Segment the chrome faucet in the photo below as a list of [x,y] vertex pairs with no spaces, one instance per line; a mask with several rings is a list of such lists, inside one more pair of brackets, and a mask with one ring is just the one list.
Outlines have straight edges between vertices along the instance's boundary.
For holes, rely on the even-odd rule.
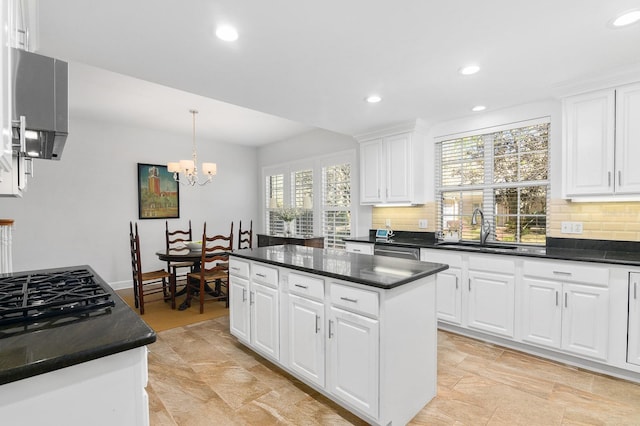
[[490,223],[485,221],[484,214],[480,208],[475,208],[472,214],[471,223],[473,226],[478,224],[477,219],[478,213],[480,216],[480,244],[484,245],[490,233],[491,227]]

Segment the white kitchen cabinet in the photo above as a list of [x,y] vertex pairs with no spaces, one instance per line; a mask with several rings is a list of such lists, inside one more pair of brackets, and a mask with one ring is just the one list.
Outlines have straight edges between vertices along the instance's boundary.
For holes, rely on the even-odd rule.
[[360,192],[361,204],[419,204],[425,202],[424,185],[424,142],[417,122],[407,126],[403,126],[358,136],[360,144]]
[[521,322],[524,341],[580,355],[603,360],[607,360],[609,314],[608,279],[608,269],[602,268],[554,262],[532,261],[525,261],[523,267],[524,272]]
[[332,306],[329,315],[329,328],[328,332],[330,360],[330,392],[348,404],[355,407],[374,418],[378,418],[379,366],[379,323],[377,319],[370,318]]
[[462,256],[456,253],[448,252],[441,250],[435,250],[421,249],[421,261],[441,263],[449,265],[449,269],[438,273],[436,277],[437,293],[437,310],[438,320],[460,325],[462,322]]
[[319,279],[296,273],[290,273],[288,280],[290,294],[288,300],[288,323],[289,367],[298,374],[321,387],[325,387],[325,330],[324,280]]
[[629,273],[629,285],[628,289],[629,299],[628,328],[627,362],[640,366],[640,272]]
[[514,338],[515,302],[515,266],[513,260],[490,256],[469,256],[469,268],[467,276],[468,306],[468,318],[467,327],[492,333],[502,336]]
[[230,259],[230,290],[230,332],[240,340],[250,345],[264,355],[274,360],[279,360],[280,354],[280,336],[278,278],[278,270],[261,264],[250,263],[244,260]]
[[11,68],[10,45],[9,41],[10,33],[9,17],[11,13],[11,1],[4,1],[0,3],[0,22],[2,26],[0,30],[0,194],[7,194],[6,182],[7,176],[11,177],[12,165],[11,114],[12,107],[11,100],[11,85],[10,72]]
[[250,320],[249,297],[249,281],[243,278],[230,275],[230,287],[229,292],[230,306],[233,305],[233,309],[230,309],[230,329],[231,333],[241,340],[247,343],[250,341]]
[[367,254],[374,255],[374,244],[370,243],[365,243],[346,241],[345,244],[345,251],[352,253]]
[[564,194],[566,198],[604,200],[640,199],[640,171],[634,163],[640,154],[640,126],[638,118],[640,114],[640,84],[633,84],[565,98],[563,102],[563,120]]
[[277,360],[279,359],[279,305],[278,290],[259,283],[253,282],[250,296],[251,312],[251,344],[257,350],[271,358]]

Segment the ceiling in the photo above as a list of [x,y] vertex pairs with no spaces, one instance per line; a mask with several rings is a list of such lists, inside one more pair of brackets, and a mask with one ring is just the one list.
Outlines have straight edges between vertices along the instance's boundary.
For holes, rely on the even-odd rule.
[[[75,115],[127,121],[174,131],[191,131],[190,107],[200,109],[197,127],[201,135],[232,143],[258,146],[318,128],[352,135],[418,118],[433,123],[471,115],[471,106],[484,104],[489,111],[552,97],[568,87],[615,74],[635,73],[640,78],[640,23],[612,30],[607,22],[625,10],[640,8],[639,0],[503,0],[481,1],[473,0],[427,1],[341,0],[307,1],[277,0],[112,0],[108,1],[58,0],[38,2],[38,52],[70,61],[70,111]],[[228,22],[238,29],[239,39],[231,44],[215,38],[215,25]],[[457,69],[471,62],[481,66],[479,74],[460,76]],[[382,96],[382,103],[370,104],[363,99],[374,92]]]

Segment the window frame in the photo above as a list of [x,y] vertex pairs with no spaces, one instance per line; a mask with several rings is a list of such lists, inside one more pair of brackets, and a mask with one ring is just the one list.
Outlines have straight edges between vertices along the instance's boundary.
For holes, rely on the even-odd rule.
[[[458,193],[460,197],[467,196],[467,202],[475,203],[479,201],[485,218],[491,225],[492,233],[489,237],[488,241],[501,243],[506,241],[495,240],[496,224],[496,218],[516,217],[515,240],[519,244],[543,245],[543,242],[523,242],[521,232],[521,219],[526,218],[544,217],[545,225],[544,236],[546,240],[549,230],[549,212],[551,188],[551,121],[549,116],[534,119],[516,122],[460,133],[451,134],[435,138],[435,189],[437,224],[436,230],[441,238],[462,239],[468,241],[478,241],[479,226],[470,226],[464,227],[465,219],[470,219],[474,205],[465,208],[460,200],[458,207],[462,206],[462,210],[453,215],[445,213],[447,203],[445,196]],[[494,169],[494,160],[497,158],[494,145],[496,133],[528,127],[547,124],[546,159],[546,179],[542,179],[527,181],[495,182]],[[482,181],[471,184],[462,183],[443,185],[443,160],[441,155],[443,142],[458,140],[465,138],[482,138]],[[506,215],[496,214],[495,192],[504,188],[515,189],[517,194],[516,205],[520,206],[522,189],[530,187],[542,187],[546,188],[544,215],[535,215],[522,213],[519,207],[517,213]],[[457,230],[458,234],[446,233],[445,221],[451,226],[450,230]],[[460,165],[471,160],[460,157]],[[459,220],[447,220],[454,215]],[[474,192],[476,193],[475,199],[468,196]],[[522,170],[518,162],[518,173]],[[522,152],[517,150],[518,159]]]

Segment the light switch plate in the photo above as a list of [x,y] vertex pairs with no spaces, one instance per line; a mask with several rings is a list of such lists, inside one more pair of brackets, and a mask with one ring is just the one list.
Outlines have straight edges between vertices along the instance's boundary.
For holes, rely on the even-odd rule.
[[427,228],[428,224],[428,220],[426,219],[419,219],[418,222],[418,228],[423,229]]

